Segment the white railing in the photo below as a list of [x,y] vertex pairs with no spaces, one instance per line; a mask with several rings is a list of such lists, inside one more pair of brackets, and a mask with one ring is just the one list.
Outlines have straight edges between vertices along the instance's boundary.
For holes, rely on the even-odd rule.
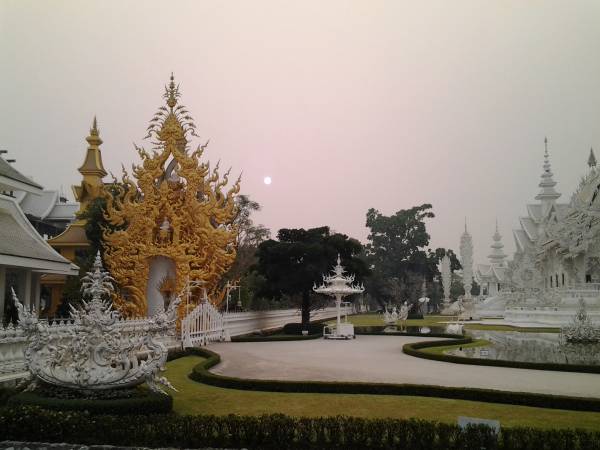
[[220,312],[211,304],[207,302],[203,302],[196,306],[181,322],[181,339],[184,348],[207,345],[209,342],[222,341],[226,339],[224,315]]
[[[274,310],[262,311],[221,313],[209,304],[200,304],[186,317],[181,321],[181,334],[176,336],[167,334],[155,337],[157,341],[161,342],[169,348],[180,348],[183,342],[184,347],[206,345],[211,342],[227,340],[231,337],[279,328],[288,323],[301,322],[301,312],[297,309]],[[0,383],[21,378],[27,375],[24,356],[27,343],[19,326],[4,328],[0,327]],[[120,319],[117,325],[121,333],[132,334],[144,333],[144,319]],[[336,318],[336,310],[334,306],[311,312],[311,321]],[[50,321],[47,325],[59,331],[74,326],[73,321],[68,319]],[[342,315],[353,313],[351,305],[341,309]]]

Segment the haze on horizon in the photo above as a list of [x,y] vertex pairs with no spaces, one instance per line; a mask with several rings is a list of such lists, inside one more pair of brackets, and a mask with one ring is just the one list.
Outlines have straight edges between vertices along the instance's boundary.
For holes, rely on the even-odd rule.
[[[70,186],[81,180],[77,169],[83,160],[88,130],[95,114],[99,120],[104,166],[116,175],[139,160],[131,142],[151,148],[143,138],[172,70],[201,137],[191,145],[211,139],[204,157],[243,174],[242,191],[264,207],[255,219],[276,232],[279,228],[329,225],[335,230],[366,241],[365,214],[371,206],[386,214],[430,202],[437,217],[428,223],[432,246],[457,249],[466,215],[474,239],[476,261],[485,263],[497,217],[508,255],[515,251],[511,231],[537,192],[546,135],[561,202],[567,202],[585,170],[590,146],[600,149],[600,3],[596,1],[412,1],[305,1],[157,2],[47,1],[4,0],[0,5],[0,147],[17,159],[15,167],[49,189],[61,188],[70,195]],[[273,177],[271,186],[262,183],[265,176]]]

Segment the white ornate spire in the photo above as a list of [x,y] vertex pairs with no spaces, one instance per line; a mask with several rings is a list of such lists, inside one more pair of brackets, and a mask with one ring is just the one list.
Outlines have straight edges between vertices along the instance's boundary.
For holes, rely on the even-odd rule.
[[460,248],[461,264],[463,268],[462,275],[463,273],[463,283],[465,291],[465,298],[470,299],[471,297],[471,292],[473,276],[473,245],[472,238],[467,229],[466,217],[465,220],[465,230],[460,239]]
[[548,142],[546,137],[544,141],[545,147],[543,171],[539,185],[541,189],[539,193],[535,198],[541,201],[542,205],[548,206],[553,204],[561,195],[554,188],[557,183],[553,179],[553,174],[551,170],[551,165],[549,160],[549,156],[547,143]]
[[597,164],[596,158],[594,153],[593,148],[590,148],[590,152],[587,163],[590,170],[595,169],[595,168]]
[[503,250],[502,237],[499,232],[498,227],[498,222],[496,218],[496,225],[495,232],[493,236],[493,244],[491,245],[492,251],[490,255],[488,255],[489,260],[492,265],[498,267],[505,267],[505,259],[507,256]]

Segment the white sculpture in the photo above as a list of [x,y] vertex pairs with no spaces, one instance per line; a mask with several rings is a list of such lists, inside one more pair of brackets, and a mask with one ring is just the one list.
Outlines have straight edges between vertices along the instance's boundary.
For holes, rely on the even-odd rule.
[[401,306],[400,311],[398,318],[401,322],[405,322],[407,320],[410,310],[412,307],[412,305],[407,305],[409,304],[405,301]]
[[352,323],[341,323],[341,302],[343,297],[364,292],[364,285],[354,285],[354,275],[344,276],[345,271],[341,264],[340,256],[338,253],[337,264],[334,268],[333,274],[329,276],[323,276],[323,283],[320,287],[313,286],[314,292],[335,297],[337,316],[336,328],[330,333],[324,329],[324,337],[336,339],[347,339],[354,336],[354,328]]
[[399,318],[399,317],[396,306],[393,306],[391,313],[387,310],[387,305],[384,312],[384,322],[388,325],[395,325]]
[[441,260],[439,269],[441,274],[442,280],[443,292],[444,296],[443,301],[444,306],[443,307],[442,313],[447,314],[450,306],[450,298],[451,276],[451,265],[449,256],[445,255]]
[[473,277],[473,244],[471,235],[467,230],[467,225],[465,219],[465,229],[460,241],[460,247],[459,249],[461,258],[462,272],[463,284],[465,291],[465,299],[471,299],[471,293]]
[[562,344],[573,343],[579,343],[583,344],[590,343],[600,343],[600,327],[594,326],[591,322],[587,314],[584,300],[580,298],[579,305],[579,309],[572,322],[570,325],[561,328],[560,337],[560,341]]
[[174,333],[179,299],[172,301],[167,310],[148,319],[138,320],[124,320],[110,305],[108,298],[113,288],[113,280],[103,268],[99,253],[92,270],[83,278],[82,292],[88,299],[79,310],[71,307],[71,323],[58,328],[39,321],[34,312],[27,311],[19,301],[13,290],[12,295],[19,312],[19,324],[29,342],[25,355],[26,364],[33,378],[33,386],[38,380],[65,388],[97,390],[130,387],[146,382],[151,389],[158,392],[165,392],[157,385],[161,384],[174,389],[166,378],[157,376],[167,360],[167,347],[154,340],[155,335],[171,329]]

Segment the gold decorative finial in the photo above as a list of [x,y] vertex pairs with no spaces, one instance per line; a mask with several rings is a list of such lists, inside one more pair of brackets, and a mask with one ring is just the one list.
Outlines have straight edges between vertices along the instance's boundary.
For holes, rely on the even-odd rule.
[[103,142],[99,136],[99,131],[97,127],[97,120],[95,115],[94,117],[92,125],[90,129],[89,135],[86,139],[90,146],[90,148],[94,149],[96,148],[103,143]]
[[177,98],[179,97],[178,86],[175,85],[174,81],[174,77],[173,73],[171,73],[170,82],[166,92],[167,100],[167,104],[171,109],[171,110],[176,106],[177,102]]

